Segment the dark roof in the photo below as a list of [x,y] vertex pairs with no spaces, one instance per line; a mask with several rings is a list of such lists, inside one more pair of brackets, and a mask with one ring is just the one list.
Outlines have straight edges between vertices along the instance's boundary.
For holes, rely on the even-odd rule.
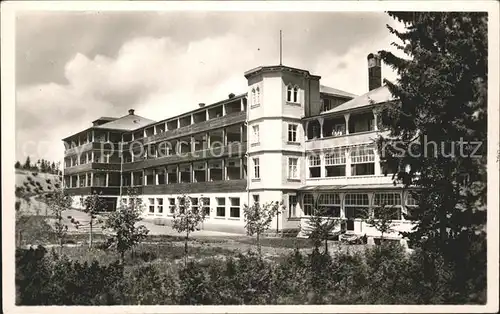
[[129,114],[114,120],[110,122],[97,126],[94,128],[113,129],[117,129],[121,130],[130,131],[135,130],[155,122],[154,120],[148,119],[138,115],[133,114]]
[[368,92],[342,104],[330,110],[324,112],[320,115],[325,115],[338,112],[348,111],[359,108],[371,105],[372,104],[378,104],[388,102],[394,100],[394,98],[386,85],[384,85]]
[[354,94],[341,90],[327,86],[323,85],[320,85],[320,93],[349,98],[351,98],[351,99],[356,97],[359,95]]

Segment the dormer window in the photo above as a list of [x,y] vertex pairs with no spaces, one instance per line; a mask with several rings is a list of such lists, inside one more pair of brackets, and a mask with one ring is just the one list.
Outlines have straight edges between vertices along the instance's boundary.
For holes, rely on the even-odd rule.
[[256,89],[256,95],[255,104],[260,104],[260,89],[258,86]]
[[298,86],[294,86],[293,91],[293,101],[294,103],[298,103],[298,93],[299,91]]

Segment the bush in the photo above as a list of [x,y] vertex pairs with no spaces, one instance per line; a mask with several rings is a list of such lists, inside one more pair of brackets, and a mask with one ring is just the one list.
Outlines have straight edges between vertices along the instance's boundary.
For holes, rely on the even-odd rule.
[[18,289],[17,305],[89,305],[118,304],[122,297],[120,293],[123,275],[123,266],[116,262],[105,266],[100,266],[97,260],[91,263],[75,261],[71,261],[66,257],[59,257],[53,251],[52,256],[45,256],[47,252],[42,246],[35,249],[24,250],[19,248],[16,252],[16,285]]
[[34,177],[38,176],[38,172],[32,172],[32,174]]
[[333,256],[314,250],[309,254],[303,254],[297,249],[278,261],[268,262],[252,252],[232,256],[231,251],[223,251],[225,258],[215,258],[211,247],[193,247],[193,255],[206,257],[191,261],[186,265],[172,262],[173,258],[179,260],[183,257],[183,246],[170,246],[166,249],[153,245],[141,245],[127,261],[125,266],[116,262],[119,257],[115,251],[89,250],[85,247],[65,248],[71,258],[61,258],[54,254],[47,256],[44,248],[16,251],[16,272],[17,302],[23,305],[46,304],[63,305],[98,305],[127,304],[136,305],[159,304],[202,304],[225,305],[260,304],[447,304],[480,303],[485,301],[486,281],[485,238],[474,238],[462,239],[453,245],[468,245],[469,251],[449,262],[440,254],[419,249],[410,255],[397,243],[386,243],[358,252],[339,250]]
[[160,272],[157,265],[147,264],[133,269],[133,270],[125,276],[125,287],[126,303],[135,305],[150,304],[162,305],[171,304],[177,304],[178,280],[170,268],[166,271]]

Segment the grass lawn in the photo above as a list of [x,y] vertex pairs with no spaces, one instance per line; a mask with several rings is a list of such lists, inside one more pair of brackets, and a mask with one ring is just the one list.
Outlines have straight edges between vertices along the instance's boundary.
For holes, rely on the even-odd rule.
[[[139,245],[126,255],[125,264],[130,268],[144,263],[171,264],[182,263],[184,255],[184,238],[175,236],[156,235],[147,237],[145,242]],[[256,251],[255,238],[244,236],[231,237],[201,237],[190,239],[188,245],[190,259],[203,260],[210,258],[218,258],[223,259],[250,251]],[[71,259],[83,262],[91,262],[96,259],[100,264],[108,264],[119,259],[119,255],[114,248],[104,249],[100,245],[105,238],[102,234],[94,235],[94,247],[90,250],[87,245],[88,235],[84,234],[74,234],[66,242],[78,243],[82,245],[72,245],[63,247],[63,253]],[[283,258],[297,248],[306,253],[312,252],[312,243],[308,239],[296,238],[262,238],[261,242],[263,255],[265,259],[277,261]],[[334,254],[340,249],[344,251],[356,251],[364,248],[364,246],[342,246],[332,241],[329,246],[330,252]],[[58,252],[58,247],[54,247],[54,251]]]

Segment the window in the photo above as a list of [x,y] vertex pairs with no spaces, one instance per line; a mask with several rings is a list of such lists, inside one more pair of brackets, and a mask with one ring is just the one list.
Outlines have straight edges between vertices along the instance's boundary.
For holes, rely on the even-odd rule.
[[260,104],[260,89],[258,86],[256,89],[256,99],[255,103],[256,105]]
[[318,207],[322,210],[324,210],[324,214],[327,216],[334,217],[340,217],[340,213],[341,203],[339,194],[329,193],[327,194],[322,194],[319,196],[318,203]]
[[358,146],[360,147],[356,147],[351,150],[351,163],[355,164],[364,163],[374,162],[374,151],[373,147],[369,146]]
[[389,219],[396,220],[401,220],[401,205],[402,207],[401,194],[399,193],[375,193],[374,200],[374,218],[379,219],[381,218],[380,206],[385,205],[386,210],[389,211]]
[[346,163],[345,149],[339,149],[325,154],[325,164],[326,166],[335,165],[342,165]]
[[410,191],[406,193],[406,210],[408,215],[413,216],[415,215],[415,211],[418,207],[418,201],[416,197],[415,199],[413,192]]
[[158,168],[157,170],[156,168],[156,173],[159,186],[160,185],[162,185],[166,183],[165,179],[166,179],[165,173],[165,169],[163,168]]
[[257,203],[261,202],[260,201],[260,196],[258,194],[254,194],[252,195],[254,204]]
[[308,216],[312,215],[313,211],[314,203],[314,199],[312,194],[305,194],[303,200],[304,215]]
[[256,179],[260,179],[260,167],[259,158],[253,158],[254,170],[254,178]]
[[297,127],[299,127],[295,124],[288,124],[288,142],[297,142]]
[[251,98],[252,104],[256,104],[257,103],[256,100],[256,91],[253,87],[251,93]]
[[252,144],[259,144],[260,142],[259,125],[253,125],[252,128],[252,135],[253,133],[252,140]]
[[231,207],[230,208],[230,217],[235,218],[239,218],[240,216],[240,198],[229,198]]
[[287,99],[286,97],[287,102],[292,102],[292,87],[293,86],[289,85],[287,87]]
[[299,178],[298,173],[298,158],[288,158],[288,178],[291,179],[297,179]]
[[296,215],[297,195],[289,195],[288,198],[288,217],[295,217]]
[[79,186],[81,187],[85,187],[86,179],[86,177],[82,175],[80,175],[79,180]]
[[153,169],[147,169],[144,171],[145,175],[146,184],[144,185],[154,185],[155,183],[155,178],[153,173]]
[[413,196],[412,192],[408,192],[407,194],[406,203],[407,206],[418,206],[418,202],[416,198]]
[[309,177],[312,178],[316,178],[321,176],[321,161],[320,156],[316,155],[310,155],[308,159],[309,161]]
[[175,210],[176,202],[175,203],[175,198],[168,198],[169,206],[169,214],[174,214]]
[[190,197],[191,207],[193,213],[198,213],[199,207],[198,198],[192,197]]
[[149,213],[154,213],[155,209],[155,200],[156,199],[152,198],[147,199],[149,200]]
[[374,148],[368,145],[356,147],[351,150],[351,176],[364,175],[371,175],[375,174],[375,166],[374,159],[375,161]]
[[299,89],[297,85],[293,86],[289,85],[287,87],[287,99],[286,97],[287,102],[298,103],[299,103]]
[[345,176],[345,172],[346,156],[345,149],[339,149],[332,151],[325,154],[325,163],[326,177],[330,177]]
[[206,217],[210,216],[210,198],[206,197],[204,197],[200,199],[201,204],[202,208],[203,211]]
[[327,111],[332,109],[330,99],[323,99],[323,111]]
[[163,198],[158,198],[156,199],[157,203],[157,212],[161,214],[162,212],[163,214]]
[[344,205],[346,213],[346,218],[350,219],[363,218],[363,219],[368,217],[369,201],[368,194],[356,193],[351,194],[346,194],[345,197]]
[[217,197],[216,200],[217,203],[216,214],[219,217],[225,217],[225,198],[221,197]]

